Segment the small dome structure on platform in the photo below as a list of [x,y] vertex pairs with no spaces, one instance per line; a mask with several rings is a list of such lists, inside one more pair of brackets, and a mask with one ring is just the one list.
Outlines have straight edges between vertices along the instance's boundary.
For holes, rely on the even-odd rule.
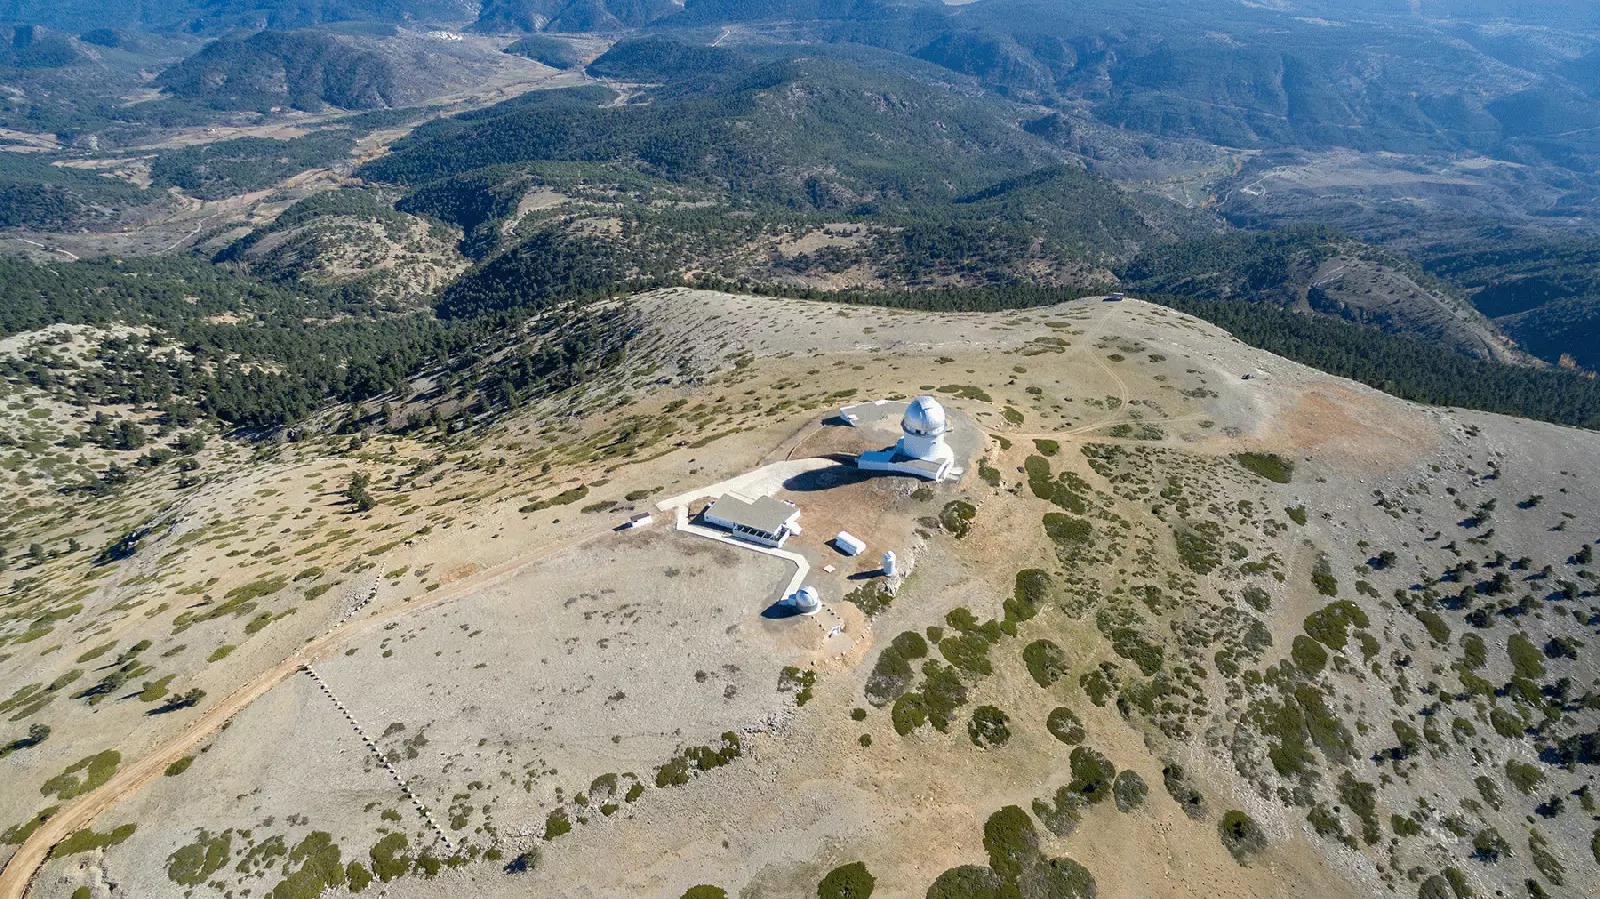
[[804,615],[811,615],[817,613],[821,608],[820,598],[815,588],[811,586],[802,586],[791,598],[791,603],[796,611]]

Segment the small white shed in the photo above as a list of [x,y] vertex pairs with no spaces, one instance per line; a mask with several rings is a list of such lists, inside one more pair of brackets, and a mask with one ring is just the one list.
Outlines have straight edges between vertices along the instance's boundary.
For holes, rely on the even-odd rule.
[[848,556],[855,556],[866,550],[865,542],[846,531],[840,531],[833,540],[838,550]]

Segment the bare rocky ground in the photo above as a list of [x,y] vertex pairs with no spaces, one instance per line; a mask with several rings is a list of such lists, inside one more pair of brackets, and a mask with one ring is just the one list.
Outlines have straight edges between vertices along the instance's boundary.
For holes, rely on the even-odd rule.
[[[343,866],[396,870],[391,833],[404,835],[405,874],[364,891],[397,897],[678,895],[703,882],[746,896],[809,896],[830,869],[863,860],[885,896],[923,896],[947,868],[988,864],[984,821],[1011,804],[1028,813],[1044,858],[1076,860],[1105,896],[1410,896],[1452,880],[1480,895],[1594,893],[1592,770],[1575,738],[1595,730],[1591,548],[1600,530],[1595,435],[1502,417],[1418,407],[1250,349],[1208,325],[1147,304],[1088,301],[1001,315],[936,315],[667,290],[635,300],[646,326],[624,377],[541,406],[445,452],[388,436],[304,442],[268,460],[225,459],[131,559],[98,569],[66,557],[5,577],[45,577],[47,596],[0,624],[0,694],[119,658],[139,638],[152,665],[131,686],[173,672],[172,692],[203,684],[210,703],[348,617],[351,637],[326,643],[315,668],[450,839],[443,841],[309,675],[292,675],[235,718],[184,771],[128,796],[93,826],[138,825],[122,843],[61,856],[44,868],[30,896],[299,895],[281,884],[321,852],[308,836],[326,832]],[[812,622],[760,616],[791,570],[777,561],[659,530],[612,532],[629,512],[783,458],[852,451],[863,436],[815,424],[849,402],[932,391],[971,424],[983,446],[961,483],[923,492],[883,479],[788,494],[803,506],[801,551],[838,569],[829,603],[862,640],[844,657],[823,650]],[[57,800],[40,789],[73,762],[114,746],[131,760],[170,740],[195,710],[155,716],[125,688],[92,706],[71,696],[106,672],[100,667],[0,735],[47,722],[50,738],[1,760],[0,817],[16,823]],[[841,594],[866,582],[820,548],[837,522],[879,548],[905,548],[915,568],[870,621]],[[176,615],[225,604],[228,589],[287,576],[243,616],[222,615],[173,633]],[[1120,812],[1095,775],[1096,758],[1147,783],[1148,796]],[[352,470],[369,471],[380,506],[365,517],[343,507],[339,489]],[[191,886],[171,881],[175,862],[204,853],[231,829],[224,859]],[[1237,809],[1260,830],[1229,854],[1218,824]],[[34,624],[92,575],[108,579],[55,623]],[[140,493],[117,500],[131,519],[169,500]],[[1054,709],[1071,709],[1084,733],[1051,735]],[[925,641],[900,674],[890,662],[911,632]],[[968,534],[946,515],[951,499],[974,507]],[[1004,717],[1007,739],[973,724],[993,709]],[[1190,787],[1205,798],[1199,815],[1175,801]],[[85,663],[73,660],[112,638],[117,647]],[[204,662],[222,642],[239,646],[223,660]]]

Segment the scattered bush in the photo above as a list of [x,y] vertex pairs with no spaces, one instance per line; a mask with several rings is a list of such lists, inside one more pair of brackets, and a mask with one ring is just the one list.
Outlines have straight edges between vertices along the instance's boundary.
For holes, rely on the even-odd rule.
[[1068,745],[1075,745],[1080,743],[1085,739],[1086,733],[1082,723],[1078,716],[1068,707],[1057,707],[1050,712],[1047,721],[1047,730],[1058,740]]
[[1008,726],[1009,720],[1003,711],[996,707],[985,705],[974,709],[968,728],[969,737],[974,745],[983,748],[1002,746],[1009,741],[1010,733]]
[[977,508],[970,503],[960,500],[952,500],[944,506],[939,516],[940,527],[957,539],[963,538],[969,534],[977,513]]
[[711,885],[697,885],[688,889],[680,899],[728,899],[728,893],[721,888]]
[[1304,619],[1304,627],[1307,634],[1332,650],[1343,650],[1348,643],[1350,627],[1365,628],[1371,623],[1364,611],[1353,602],[1346,600],[1332,603]]
[[1543,662],[1543,655],[1540,651],[1524,633],[1519,632],[1511,636],[1507,644],[1507,653],[1516,676],[1533,680],[1544,678],[1546,672]]
[[1493,864],[1498,862],[1501,857],[1510,855],[1511,851],[1510,846],[1494,827],[1486,827],[1478,832],[1473,839],[1473,856],[1486,864]]
[[1014,894],[1014,887],[1007,893],[1008,884],[990,867],[968,865],[946,870],[936,879],[927,892],[927,899],[1006,899]]
[[1241,865],[1246,864],[1249,858],[1264,849],[1266,844],[1266,836],[1259,824],[1242,810],[1230,810],[1225,813],[1218,825],[1219,835],[1224,846]]
[[167,866],[167,875],[172,882],[186,886],[197,886],[205,882],[229,862],[233,832],[229,830],[215,836],[202,829],[194,842],[182,846],[169,855]]
[[1291,660],[1308,676],[1313,677],[1322,672],[1325,668],[1329,658],[1327,652],[1320,643],[1303,634],[1294,639],[1291,650]]
[[1507,780],[1521,792],[1525,795],[1530,795],[1544,781],[1544,774],[1539,766],[1511,759],[1506,761],[1504,768]]
[[1038,836],[1027,814],[1017,806],[1009,805],[992,814],[985,823],[983,845],[989,857],[991,868],[1005,880],[1014,882],[1028,865],[1038,857],[1040,845]]
[[865,686],[864,695],[873,707],[881,707],[894,701],[907,691],[916,676],[910,662],[927,657],[929,646],[923,636],[915,631],[906,631],[896,636],[881,653]]
[[1070,791],[1079,795],[1089,804],[1096,804],[1111,797],[1117,771],[1113,763],[1097,751],[1087,746],[1079,746],[1073,749],[1069,759],[1072,780],[1067,786]]
[[818,899],[866,899],[872,895],[875,879],[862,862],[858,861],[833,869],[820,883],[817,889]]
[[1195,820],[1203,820],[1207,814],[1207,805],[1203,796],[1189,779],[1185,770],[1180,764],[1173,762],[1165,765],[1163,769],[1163,783],[1166,790],[1171,797],[1184,811],[1187,816]]
[[1082,797],[1067,786],[1061,786],[1054,795],[1054,805],[1043,799],[1035,799],[1032,804],[1032,812],[1050,832],[1059,837],[1069,836],[1081,820]]
[[1093,528],[1089,521],[1061,513],[1046,513],[1042,520],[1046,535],[1056,544],[1059,554],[1066,559],[1075,558],[1091,541],[1093,534]]
[[1277,454],[1265,453],[1241,453],[1233,457],[1245,469],[1267,480],[1282,484],[1290,483],[1295,466],[1293,461]]
[[410,869],[412,860],[406,852],[408,841],[404,833],[392,832],[382,837],[369,851],[373,872],[382,882],[388,882],[403,875]]
[[1320,554],[1313,568],[1311,578],[1314,586],[1321,595],[1336,596],[1338,592],[1338,582],[1332,572],[1331,563],[1326,554]]
[[1113,786],[1113,794],[1116,805],[1119,811],[1126,813],[1142,806],[1148,795],[1148,786],[1141,776],[1130,770],[1123,770],[1116,776]]
[[1040,687],[1048,688],[1057,682],[1068,673],[1069,666],[1066,654],[1058,645],[1047,639],[1041,639],[1029,644],[1024,648],[1022,655],[1026,667],[1030,675]]

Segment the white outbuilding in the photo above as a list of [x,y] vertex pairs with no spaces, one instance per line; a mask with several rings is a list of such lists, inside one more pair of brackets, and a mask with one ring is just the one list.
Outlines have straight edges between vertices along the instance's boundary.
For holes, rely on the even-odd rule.
[[885,577],[892,578],[898,576],[898,562],[896,554],[891,550],[884,553],[882,559],[881,571]]
[[855,556],[866,550],[865,542],[846,531],[839,531],[833,542],[840,552],[848,556]]

